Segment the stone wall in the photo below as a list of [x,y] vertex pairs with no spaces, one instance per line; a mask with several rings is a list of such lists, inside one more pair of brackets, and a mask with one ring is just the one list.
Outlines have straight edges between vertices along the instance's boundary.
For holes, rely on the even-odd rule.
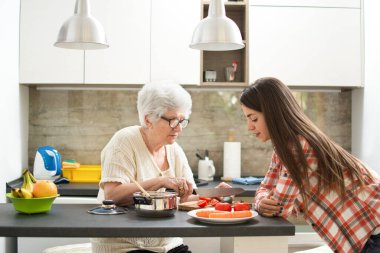
[[[74,159],[83,164],[100,164],[100,152],[115,132],[124,127],[139,124],[136,107],[137,91],[132,90],[114,91],[70,91],[37,90],[30,87],[29,138],[29,165],[32,169],[36,149],[40,146],[51,145],[61,152],[62,159]],[[262,143],[248,133],[246,122],[241,111],[238,99],[240,91],[207,91],[194,89],[189,91],[193,99],[193,108],[189,126],[182,133],[177,141],[184,149],[194,174],[197,174],[197,167],[198,159],[195,155],[197,148],[202,155],[205,149],[209,150],[210,158],[214,160],[216,171],[216,176],[223,176],[223,144],[227,139],[228,130],[233,130],[235,134],[235,141],[241,142],[242,149],[241,172],[242,176],[254,175],[259,176],[264,174],[268,167],[272,151],[271,142]],[[345,148],[351,151],[351,91],[342,92],[294,92],[303,109],[313,122],[337,142]]]

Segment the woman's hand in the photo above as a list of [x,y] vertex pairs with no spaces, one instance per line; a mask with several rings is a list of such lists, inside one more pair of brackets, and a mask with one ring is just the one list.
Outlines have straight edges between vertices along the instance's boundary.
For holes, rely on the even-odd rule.
[[191,183],[184,178],[176,178],[177,182],[178,195],[182,200],[182,198],[186,198],[191,195],[192,195],[193,191],[193,187]]
[[283,207],[277,201],[273,199],[272,194],[271,192],[266,198],[264,198],[261,200],[257,210],[261,215],[269,217],[278,216],[281,214]]
[[231,188],[233,187],[228,184],[224,182],[222,182],[218,184],[215,188]]
[[[235,196],[234,195],[230,195],[232,196],[218,197],[214,198],[220,200],[218,201],[223,201],[227,202],[232,203]],[[224,182],[222,182],[218,184],[215,188],[232,188],[232,186]]]
[[182,200],[182,198],[186,198],[192,195],[193,189],[193,187],[191,183],[184,178],[180,177],[175,177],[171,178],[163,178],[165,179],[164,186],[165,188],[169,188],[175,190],[178,194],[178,195]]

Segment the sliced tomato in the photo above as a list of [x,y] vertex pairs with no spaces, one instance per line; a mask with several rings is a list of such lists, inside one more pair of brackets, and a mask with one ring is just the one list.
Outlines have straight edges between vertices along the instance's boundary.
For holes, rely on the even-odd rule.
[[231,204],[227,203],[217,203],[215,206],[215,210],[224,211],[229,211],[229,213],[232,209],[232,208]]
[[211,198],[203,197],[199,197],[200,200],[204,200],[207,201],[208,204],[211,200]]
[[210,202],[211,206],[214,206],[219,203],[219,200],[216,199],[212,199]]
[[235,211],[240,211],[251,210],[251,207],[249,203],[243,202],[236,202],[233,207]]
[[197,203],[197,205],[201,208],[202,208],[206,206],[208,205],[206,204],[208,204],[206,200],[202,200],[200,199]]

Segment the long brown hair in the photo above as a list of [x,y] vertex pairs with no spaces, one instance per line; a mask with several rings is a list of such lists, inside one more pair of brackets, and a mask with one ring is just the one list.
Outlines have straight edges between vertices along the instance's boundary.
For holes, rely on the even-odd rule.
[[308,165],[299,140],[299,136],[303,136],[314,150],[316,156],[318,160],[318,191],[325,190],[336,190],[340,193],[342,197],[346,197],[344,179],[344,173],[348,173],[350,179],[358,185],[363,185],[364,181],[361,169],[364,167],[361,162],[333,141],[314,125],[309,118],[305,115],[288,87],[279,80],[275,78],[268,77],[259,79],[248,88],[243,91],[239,101],[245,106],[256,111],[263,113],[270,137],[275,151],[289,172],[293,180],[299,189],[304,200],[307,200],[310,192],[310,186],[308,174]]

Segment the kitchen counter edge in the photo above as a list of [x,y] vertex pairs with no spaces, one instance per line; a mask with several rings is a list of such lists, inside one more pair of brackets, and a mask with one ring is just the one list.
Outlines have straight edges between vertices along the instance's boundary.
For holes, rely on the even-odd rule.
[[[59,194],[63,197],[68,196],[75,197],[73,196],[84,197],[97,197],[99,188],[99,183],[70,183],[68,184],[63,184],[57,185]],[[231,182],[225,182],[234,187],[241,187],[246,191],[236,196],[237,197],[254,197],[256,191],[259,185],[250,185],[234,184]],[[22,183],[22,178],[21,178],[8,182],[6,185],[6,192],[10,192],[11,188],[21,187]],[[197,188],[212,188],[216,186],[223,181],[217,180],[213,181],[207,183],[209,184],[200,186]]]

